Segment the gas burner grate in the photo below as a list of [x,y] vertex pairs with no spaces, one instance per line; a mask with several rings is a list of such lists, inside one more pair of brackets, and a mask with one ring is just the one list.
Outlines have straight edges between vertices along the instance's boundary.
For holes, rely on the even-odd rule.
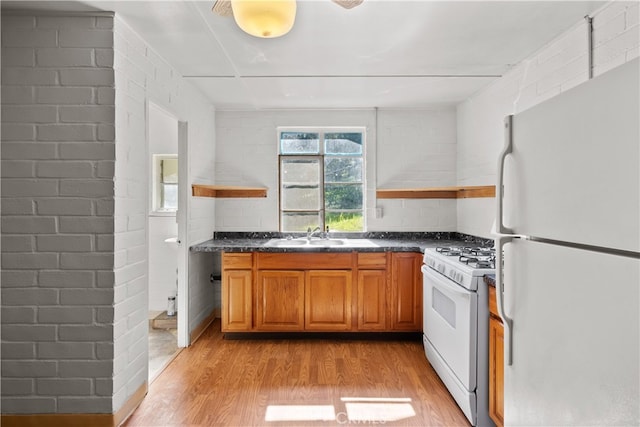
[[436,252],[443,254],[441,255],[450,256],[458,256],[462,254],[461,248],[455,247],[436,247]]
[[468,254],[470,253],[466,253],[458,257],[458,261],[462,263],[470,266],[474,268],[495,268],[495,255],[482,255],[472,256]]
[[480,256],[491,256],[495,254],[495,250],[494,248],[472,247],[466,247],[462,248],[462,250],[463,255],[468,255],[473,257]]
[[442,247],[436,247],[435,250],[440,256],[446,257],[450,257],[461,264],[468,266],[475,269],[495,269],[495,258],[496,254],[495,249],[490,247],[470,246],[444,246]]
[[490,261],[477,261],[473,267],[481,269],[484,268],[494,269],[495,267],[495,262],[492,260],[488,260]]

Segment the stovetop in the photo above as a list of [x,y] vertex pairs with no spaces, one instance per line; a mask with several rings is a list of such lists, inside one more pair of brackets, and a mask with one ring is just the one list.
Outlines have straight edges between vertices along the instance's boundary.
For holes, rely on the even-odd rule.
[[424,264],[458,284],[470,290],[476,290],[479,282],[485,274],[493,274],[495,271],[495,249],[484,247],[439,247],[425,249],[423,260]]
[[434,251],[453,260],[457,260],[460,264],[467,265],[475,269],[495,269],[495,248],[481,247],[436,247]]

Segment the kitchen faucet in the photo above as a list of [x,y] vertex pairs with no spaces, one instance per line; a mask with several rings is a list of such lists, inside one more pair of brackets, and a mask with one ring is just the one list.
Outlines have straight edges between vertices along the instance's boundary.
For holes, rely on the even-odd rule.
[[322,229],[318,226],[313,230],[311,230],[311,227],[308,227],[307,232],[307,240],[310,240],[317,232],[321,232]]

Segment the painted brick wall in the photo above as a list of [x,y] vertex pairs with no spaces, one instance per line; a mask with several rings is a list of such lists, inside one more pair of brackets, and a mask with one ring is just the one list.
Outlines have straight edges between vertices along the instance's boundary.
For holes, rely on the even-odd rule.
[[[113,382],[114,408],[119,408],[147,380],[148,360],[148,332],[147,313],[148,309],[147,236],[148,168],[146,133],[146,70],[146,47],[125,31],[129,28],[117,16],[114,25],[114,56],[116,120],[115,219],[114,242],[115,255],[114,276],[114,372]],[[155,69],[151,66],[150,73]]]
[[205,286],[194,286],[190,288],[189,303],[189,313],[195,326],[211,314],[212,308],[217,310],[216,314],[217,316],[221,308],[221,281],[210,282],[210,275],[217,273],[218,277],[221,271],[220,264],[221,255],[218,253],[204,252],[190,253],[189,260],[189,281],[192,283],[198,283],[205,284]]
[[[216,209],[216,231],[278,231],[278,166],[277,126],[361,126],[366,128],[367,136],[365,151],[366,171],[366,213],[368,230],[403,231],[454,231],[456,227],[455,200],[375,200],[375,188],[404,188],[412,186],[455,186],[456,126],[454,108],[442,108],[430,110],[379,110],[376,136],[376,113],[372,110],[264,111],[255,112],[241,111],[218,111],[216,115],[216,182],[220,184],[265,186],[269,189],[267,199],[219,199]],[[375,218],[374,211],[375,206],[382,208],[382,218]]]
[[[505,116],[522,111],[588,80],[588,61],[587,26],[585,21],[581,21],[515,67],[492,85],[458,106],[457,111],[458,148],[457,167],[457,185],[484,185],[495,184],[498,154],[504,143],[502,123]],[[640,53],[640,29],[639,20],[640,10],[638,2],[616,2],[608,3],[593,14],[593,30],[594,77],[637,57]],[[458,203],[457,213],[458,231],[479,236],[490,237],[491,228],[495,215],[495,199],[460,199]]]
[[[372,183],[374,188],[409,188],[454,186],[456,178],[456,117],[454,108],[441,108],[420,110],[380,110],[378,116],[379,137],[376,144],[377,152],[377,172]],[[448,199],[379,199],[376,205],[382,209],[382,218],[376,220],[370,211],[368,215],[371,231],[455,231],[457,226],[456,221],[456,201]]]
[[[120,19],[109,16],[12,15],[2,14],[2,412],[6,413],[115,413],[147,377],[147,241],[146,218],[147,200],[146,103],[149,99],[189,122],[189,179],[213,180],[214,111],[209,104]],[[214,221],[214,200],[189,198],[190,218],[186,246],[210,238]],[[216,301],[204,301],[189,323],[189,330],[213,310]],[[197,286],[212,287],[208,282],[191,283],[197,296],[204,294]]]
[[[188,122],[189,183],[196,181],[213,182],[214,111],[210,104],[165,61],[121,18],[116,17],[114,27],[116,128],[115,211],[115,279],[114,378],[113,382],[114,408],[118,409],[147,380],[147,335],[148,283],[147,264],[148,260],[146,215],[148,203],[149,173],[148,168],[148,150],[146,140],[147,101],[151,101],[180,119]],[[214,228],[214,199],[198,199],[189,197],[189,215],[186,246],[210,239]],[[215,301],[211,298],[195,302],[196,308],[188,320],[188,329],[191,330],[214,309]],[[178,295],[184,299],[201,298],[213,286],[207,281],[189,280],[189,295]]]
[[112,411],[113,332],[114,202],[114,129],[113,18],[109,16],[79,16],[13,15],[2,13],[2,262],[2,413],[107,413]]

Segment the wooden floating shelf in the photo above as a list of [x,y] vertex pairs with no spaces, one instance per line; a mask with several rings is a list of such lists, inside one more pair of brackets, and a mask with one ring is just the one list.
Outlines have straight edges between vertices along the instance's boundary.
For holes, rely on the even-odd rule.
[[376,194],[377,198],[382,199],[446,199],[469,198],[484,198],[495,197],[495,186],[471,186],[449,187],[420,188],[404,189],[377,189]]
[[266,188],[231,186],[213,185],[192,184],[192,195],[196,197],[228,198],[263,198],[267,197],[267,188]]

